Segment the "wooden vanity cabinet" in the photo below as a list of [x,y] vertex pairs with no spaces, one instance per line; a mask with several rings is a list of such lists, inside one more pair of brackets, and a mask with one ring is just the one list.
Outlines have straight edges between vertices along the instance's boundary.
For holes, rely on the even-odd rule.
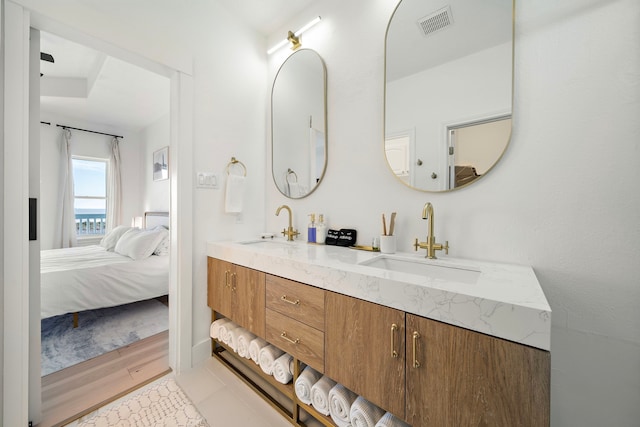
[[[208,304],[211,308],[306,363],[371,402],[405,420],[414,427],[448,427],[471,426],[514,427],[548,427],[550,423],[550,353],[545,351],[411,314],[402,311],[267,274],[213,258],[208,258]],[[283,412],[297,426],[299,411]],[[294,408],[301,404],[295,398],[292,386],[288,386]],[[332,425],[330,419],[314,414],[325,425]]]
[[242,327],[261,337],[265,337],[265,273],[217,259],[208,258],[208,304],[211,309],[229,318]]
[[325,371],[326,375],[373,403],[402,418],[405,412],[405,312],[331,292],[326,293],[325,359]]
[[407,313],[406,320],[407,343],[406,352],[406,421],[415,426],[457,427],[462,426],[522,426],[549,426],[549,400],[550,356],[549,352],[413,315]]

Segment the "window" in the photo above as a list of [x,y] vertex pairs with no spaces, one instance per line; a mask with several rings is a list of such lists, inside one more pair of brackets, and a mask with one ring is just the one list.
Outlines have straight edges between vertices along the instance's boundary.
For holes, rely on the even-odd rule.
[[107,186],[107,160],[72,157],[72,161],[74,184],[74,208],[76,223],[76,232],[78,236],[89,236],[104,235],[106,226]]

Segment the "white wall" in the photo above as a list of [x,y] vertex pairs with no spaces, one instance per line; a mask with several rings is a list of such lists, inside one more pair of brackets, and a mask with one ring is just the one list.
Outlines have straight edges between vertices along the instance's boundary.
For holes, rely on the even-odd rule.
[[[634,0],[518,1],[516,23],[514,133],[505,157],[488,175],[470,187],[444,194],[423,193],[407,188],[392,176],[385,163],[382,149],[384,40],[386,25],[396,3],[383,0],[321,1],[269,39],[271,43],[283,37],[287,29],[300,27],[310,17],[321,14],[323,21],[303,36],[303,46],[317,50],[328,67],[329,155],[326,178],[308,199],[288,200],[278,192],[266,173],[267,187],[266,219],[270,231],[281,229],[285,219],[274,215],[277,206],[285,202],[293,208],[295,227],[305,229],[307,213],[324,211],[332,228],[351,226],[359,230],[359,242],[366,245],[379,230],[380,213],[398,211],[398,249],[409,252],[412,239],[426,235],[426,226],[419,213],[425,201],[435,204],[435,237],[451,242],[450,256],[532,265],[553,309],[551,401],[553,426],[637,426],[640,418],[640,286],[640,220],[640,166],[640,56],[639,52],[640,4]],[[287,53],[285,49],[269,57],[269,81]]]
[[[141,158],[142,166],[141,180],[143,187],[143,210],[136,216],[142,216],[144,211],[164,212],[169,211],[170,205],[170,184],[169,180],[153,181],[153,172],[152,163],[153,153],[157,150],[170,145],[170,118],[168,114],[145,128],[141,133],[141,140],[143,144],[143,150]],[[169,167],[171,167],[171,159],[169,159]]]
[[[108,128],[101,124],[83,122],[67,117],[42,112],[41,117],[42,121],[51,122],[51,126],[45,125],[40,125],[41,149],[40,153],[41,175],[40,179],[41,191],[40,209],[41,227],[40,240],[42,249],[50,249],[55,246],[53,241],[56,224],[59,183],[59,147],[62,129],[57,124],[124,136],[120,141],[122,191],[122,220],[124,225],[129,225],[133,216],[142,216],[143,210],[143,196],[144,192],[142,167],[145,151],[144,140],[138,132]],[[102,135],[72,130],[71,147],[72,155],[109,159],[111,137]]]

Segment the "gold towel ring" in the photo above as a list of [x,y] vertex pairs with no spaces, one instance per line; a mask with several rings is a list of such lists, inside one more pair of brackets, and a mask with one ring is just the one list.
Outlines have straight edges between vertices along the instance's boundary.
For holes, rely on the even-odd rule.
[[290,168],[289,167],[287,173],[286,177],[286,181],[289,183],[291,183],[291,181],[289,181],[289,178],[292,174],[295,178],[294,184],[298,182],[298,178],[296,173]]
[[226,168],[226,172],[229,176],[230,172],[230,169],[232,165],[238,164],[242,167],[244,172],[244,176],[248,175],[247,174],[247,169],[245,165],[234,157],[232,157],[230,162],[227,166]]

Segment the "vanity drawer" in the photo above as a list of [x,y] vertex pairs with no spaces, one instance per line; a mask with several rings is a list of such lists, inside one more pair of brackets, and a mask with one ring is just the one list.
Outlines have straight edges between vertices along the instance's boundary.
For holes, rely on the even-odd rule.
[[266,280],[266,307],[279,313],[297,320],[320,331],[324,331],[324,311],[325,291],[318,288],[272,275],[267,275]]
[[320,372],[324,372],[324,333],[300,322],[269,309],[266,309],[266,340],[270,343],[300,360]]

